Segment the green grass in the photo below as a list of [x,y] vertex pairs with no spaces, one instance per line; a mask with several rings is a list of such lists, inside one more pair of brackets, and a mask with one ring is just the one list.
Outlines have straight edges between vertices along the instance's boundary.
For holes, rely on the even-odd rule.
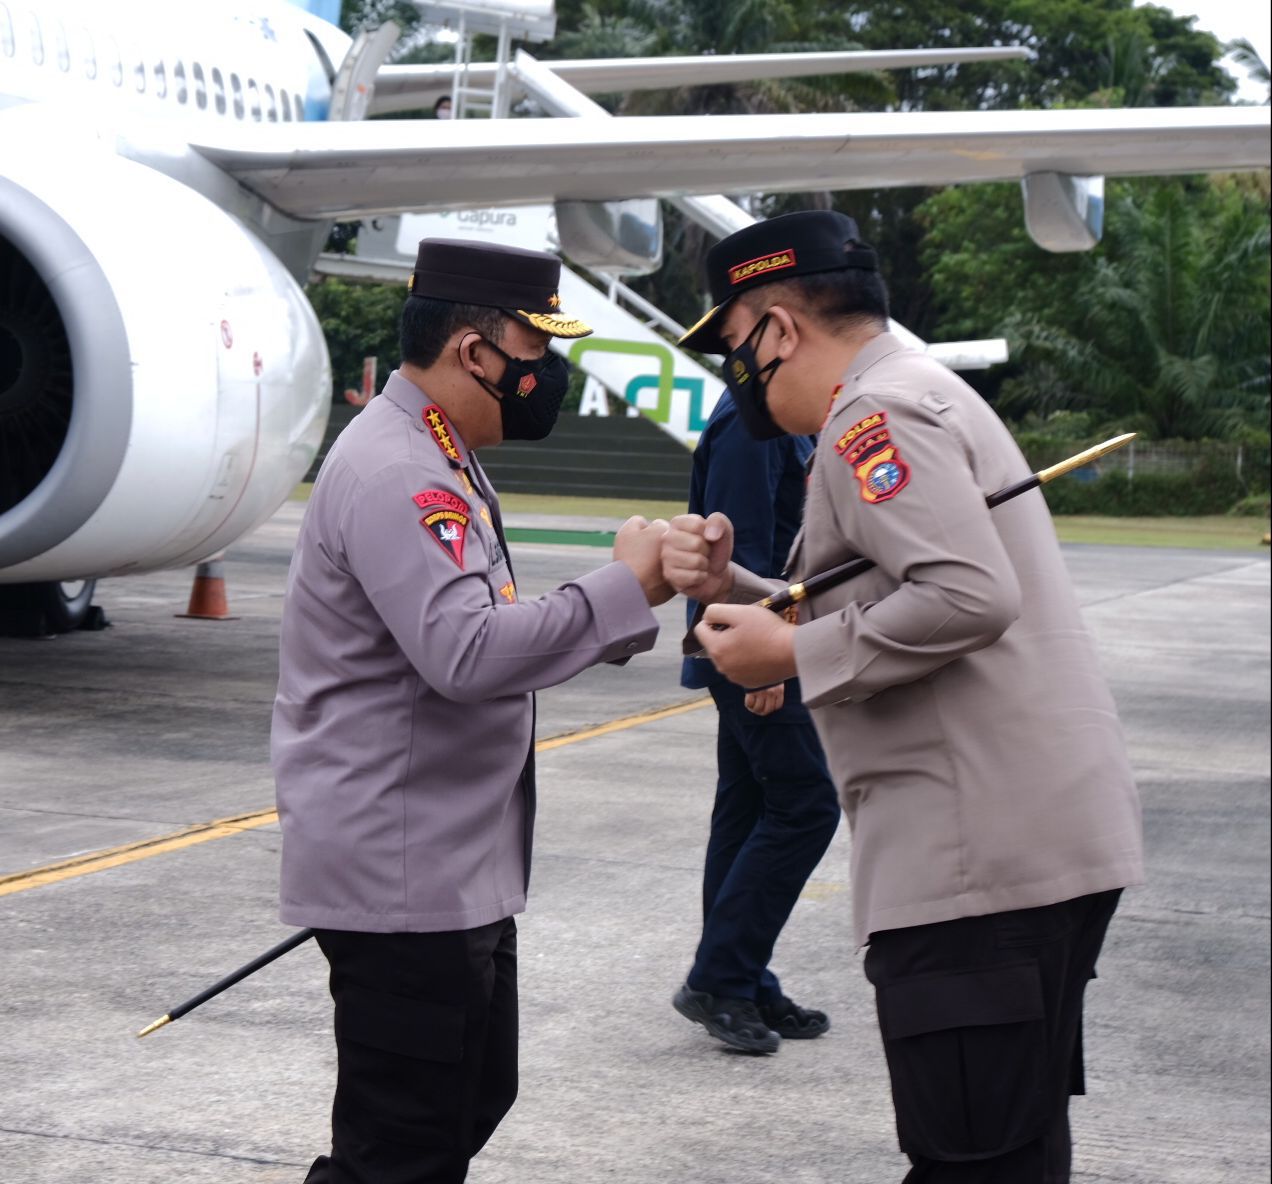
[[1224,550],[1255,551],[1261,550],[1269,528],[1268,520],[1255,517],[1212,516],[1184,518],[1161,517],[1117,518],[1098,516],[1072,516],[1054,518],[1061,542]]
[[[1142,518],[1117,518],[1097,516],[1055,517],[1056,530],[1062,542],[1247,551],[1260,551],[1269,528],[1268,520],[1255,517],[1212,516],[1187,518],[1160,517]],[[592,498],[561,495],[509,493],[499,497],[503,513],[533,513],[557,516],[624,518],[637,514],[650,518],[669,518],[686,510],[683,502],[631,499]],[[515,541],[527,541],[539,532],[522,528],[509,531]],[[307,500],[311,486],[303,484],[292,493],[292,500]],[[576,541],[594,543],[600,539],[589,538]],[[538,541],[566,541],[546,538]]]

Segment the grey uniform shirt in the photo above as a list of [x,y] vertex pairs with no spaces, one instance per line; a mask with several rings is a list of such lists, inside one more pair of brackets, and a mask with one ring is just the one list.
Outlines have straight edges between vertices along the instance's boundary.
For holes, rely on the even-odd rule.
[[383,390],[336,440],[313,489],[289,572],[280,643],[280,673],[271,744],[283,838],[280,917],[288,924],[371,932],[456,930],[477,927],[524,909],[533,808],[533,779],[523,777],[533,740],[533,691],[564,681],[588,666],[652,648],[658,628],[637,579],[626,565],[613,562],[539,598],[521,602],[498,531],[498,503],[479,466],[443,414],[415,385],[394,371]]
[[[863,945],[871,932],[1042,905],[1140,882],[1143,873],[1140,807],[1117,714],[1075,596],[1042,493],[1034,490],[989,511],[984,498],[1030,473],[1008,430],[974,390],[941,365],[884,334],[869,342],[854,361],[820,438],[806,500],[804,524],[787,566],[792,579],[803,579],[860,555],[878,567],[802,604],[795,644],[798,673],[853,832],[852,878],[856,939]],[[771,588],[740,577],[732,598],[753,600]]]

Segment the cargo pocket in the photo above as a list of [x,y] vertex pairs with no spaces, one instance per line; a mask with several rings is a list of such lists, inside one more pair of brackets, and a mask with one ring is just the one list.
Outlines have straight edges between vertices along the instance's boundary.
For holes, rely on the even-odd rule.
[[893,1091],[901,1150],[941,1161],[975,1160],[1001,1154],[1042,1135],[1048,1124],[1045,1081],[1046,1051],[1045,1011],[1038,967],[1033,961],[1002,966],[903,978],[880,987],[878,994],[880,1024]]
[[464,1137],[462,1127],[464,1087],[464,1006],[443,1004],[356,987],[345,987],[336,1004],[335,1021],[339,1066],[333,1121],[340,1127],[375,1141],[421,1146],[447,1147]]

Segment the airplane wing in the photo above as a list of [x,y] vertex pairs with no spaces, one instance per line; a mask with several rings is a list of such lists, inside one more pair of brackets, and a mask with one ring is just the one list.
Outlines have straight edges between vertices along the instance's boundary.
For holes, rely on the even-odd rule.
[[[625,58],[546,61],[541,63],[584,94],[720,84],[772,79],[1034,58],[1034,52],[1024,47],[1000,46],[957,49],[926,49],[883,51],[853,51],[769,54],[703,55],[656,58]],[[430,107],[440,97],[450,94],[458,66],[453,63],[422,65],[391,65],[381,67],[376,76],[369,115]],[[489,89],[494,85],[497,63],[469,63],[465,86]]]
[[719,116],[381,122],[254,126],[249,134],[208,128],[191,146],[279,210],[303,219],[345,219],[385,213],[466,208],[478,204],[512,205],[563,199],[604,200],[645,196],[879,188],[1012,180],[1037,172],[1112,176],[1256,170],[1270,166],[1268,107],[1212,107],[1037,111]]

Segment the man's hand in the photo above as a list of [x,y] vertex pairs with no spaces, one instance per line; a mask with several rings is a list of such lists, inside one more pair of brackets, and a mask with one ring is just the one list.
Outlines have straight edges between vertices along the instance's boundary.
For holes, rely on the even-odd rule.
[[[766,688],[795,676],[794,635],[796,627],[769,610],[752,605],[711,604],[707,608],[702,622],[695,627],[695,635],[717,669],[734,683],[747,688]],[[726,626],[719,631],[712,626]]]
[[759,716],[766,716],[778,710],[783,706],[785,686],[783,682],[772,686],[747,692],[744,698],[744,706],[750,712]]
[[734,581],[729,566],[733,546],[733,526],[724,514],[717,512],[704,519],[698,515],[687,514],[674,517],[663,541],[662,563],[664,579],[677,591],[704,604],[709,604],[727,597]]
[[661,557],[663,540],[668,530],[668,523],[660,518],[648,523],[642,516],[632,516],[616,532],[613,548],[613,559],[628,565],[640,583],[648,603],[653,606],[665,603],[675,595],[675,589],[663,579]]

